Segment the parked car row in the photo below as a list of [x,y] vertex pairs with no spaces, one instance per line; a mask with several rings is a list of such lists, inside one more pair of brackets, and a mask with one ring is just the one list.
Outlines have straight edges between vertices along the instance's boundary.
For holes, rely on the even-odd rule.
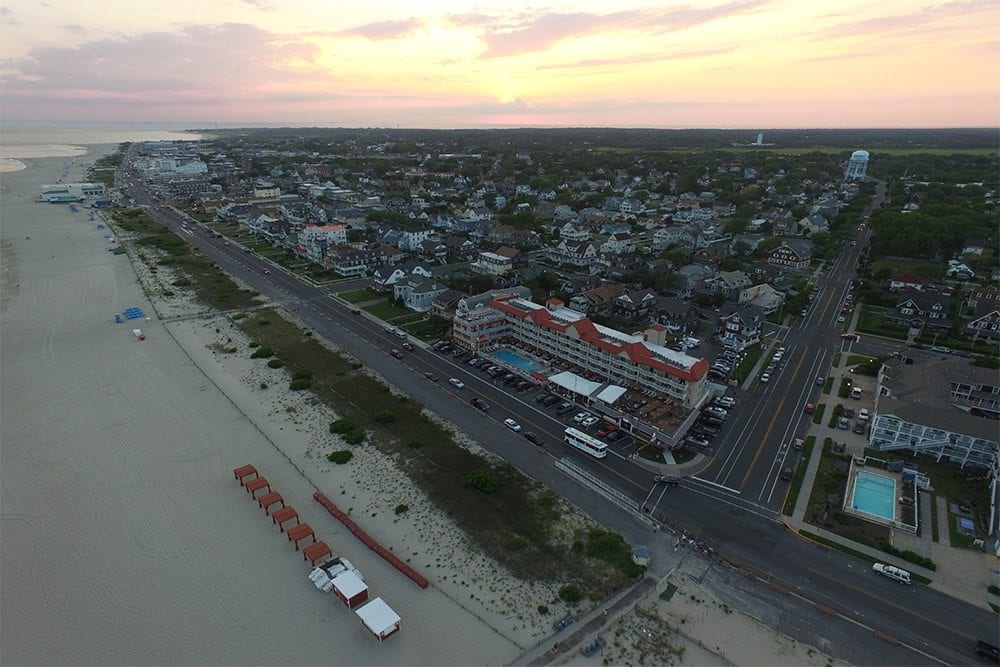
[[716,398],[705,408],[685,437],[685,443],[699,447],[707,447],[710,443],[720,432],[730,409],[735,406],[736,399],[726,396]]
[[709,378],[723,382],[727,382],[735,369],[743,359],[744,354],[731,350],[723,350],[716,358],[708,372]]
[[784,356],[786,351],[786,347],[779,347],[771,359],[767,367],[760,377],[760,383],[768,384],[773,374],[780,368],[784,361]]

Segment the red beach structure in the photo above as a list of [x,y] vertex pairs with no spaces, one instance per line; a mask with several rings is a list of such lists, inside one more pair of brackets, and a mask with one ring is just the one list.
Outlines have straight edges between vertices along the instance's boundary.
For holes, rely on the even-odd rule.
[[266,488],[269,493],[271,490],[270,485],[266,478],[262,477],[259,477],[253,480],[249,481],[245,484],[246,491],[251,494],[255,500],[257,491]]
[[299,523],[299,519],[297,511],[291,506],[286,506],[274,511],[271,515],[272,517],[272,522],[278,525],[280,531],[284,532],[283,524],[289,520],[294,518],[297,526]]
[[259,506],[264,509],[265,514],[270,514],[270,507],[280,502],[283,507],[284,505],[284,500],[280,493],[272,491],[261,496],[258,500]]
[[245,478],[253,474],[255,478],[259,476],[257,469],[252,465],[248,464],[234,469],[234,476],[243,486]]
[[324,542],[318,541],[302,549],[304,560],[309,562],[313,565],[321,558],[328,556],[332,556],[332,551],[328,545]]
[[295,550],[299,551],[299,542],[307,537],[311,537],[314,543],[317,541],[313,530],[308,523],[301,523],[287,530],[288,541],[294,541]]

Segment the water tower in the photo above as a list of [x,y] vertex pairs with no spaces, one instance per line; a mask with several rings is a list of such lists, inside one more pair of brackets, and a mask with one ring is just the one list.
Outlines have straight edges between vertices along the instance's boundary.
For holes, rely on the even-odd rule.
[[859,150],[852,153],[849,159],[844,178],[845,181],[863,180],[865,178],[869,156],[868,152],[863,150]]

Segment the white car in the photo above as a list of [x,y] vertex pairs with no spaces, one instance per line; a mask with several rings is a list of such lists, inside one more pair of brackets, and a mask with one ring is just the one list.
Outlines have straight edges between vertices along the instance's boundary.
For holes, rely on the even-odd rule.
[[770,379],[770,374],[765,372],[760,378],[760,382],[763,383],[768,383]]
[[450,378],[449,381],[452,385],[459,389],[461,389],[465,387],[464,383],[457,378]]
[[508,428],[515,432],[519,432],[522,430],[522,426],[519,423],[512,419],[509,418],[504,420],[504,425]]
[[725,396],[714,398],[714,403],[725,408],[730,408],[734,406],[736,401],[733,397]]
[[580,423],[584,427],[590,427],[596,424],[600,421],[597,417],[589,416]]
[[859,411],[858,416],[858,420],[863,422],[867,422],[870,418],[870,414],[868,410],[863,408]]
[[577,423],[581,423],[588,418],[592,416],[585,412],[580,412],[573,417],[573,421]]

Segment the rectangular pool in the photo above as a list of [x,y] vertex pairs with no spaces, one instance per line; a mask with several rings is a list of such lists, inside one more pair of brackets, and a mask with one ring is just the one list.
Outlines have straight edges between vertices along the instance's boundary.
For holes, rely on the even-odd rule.
[[500,348],[493,352],[492,356],[525,372],[528,373],[538,370],[542,366],[522,356],[507,348]]
[[896,483],[893,478],[863,470],[859,470],[855,478],[853,502],[852,504],[854,509],[892,521],[895,519],[895,491]]

